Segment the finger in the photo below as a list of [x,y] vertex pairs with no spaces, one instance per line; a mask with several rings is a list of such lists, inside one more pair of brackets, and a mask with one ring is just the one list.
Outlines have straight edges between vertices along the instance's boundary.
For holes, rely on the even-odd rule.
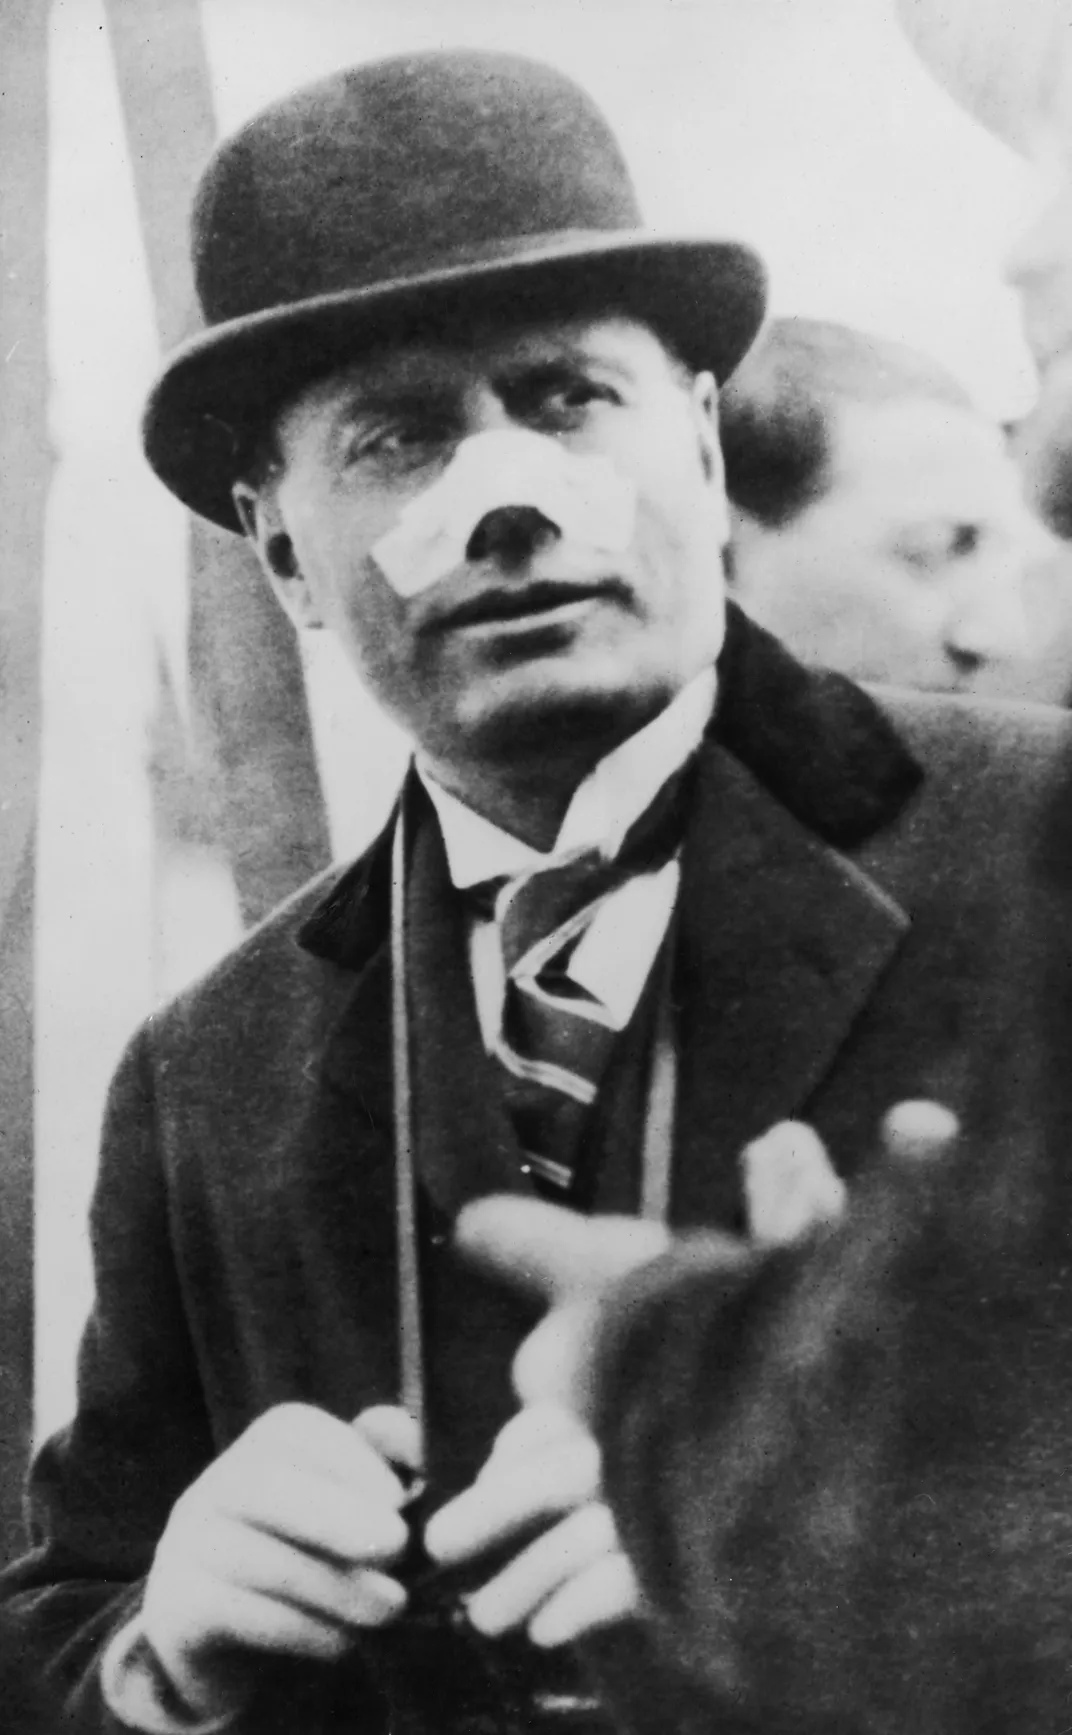
[[477,1478],[498,1473],[504,1468],[531,1456],[540,1455],[549,1448],[565,1443],[579,1435],[587,1437],[584,1429],[570,1413],[557,1404],[541,1403],[522,1410],[501,1429]]
[[600,1482],[600,1457],[595,1441],[579,1429],[574,1437],[539,1455],[482,1475],[470,1488],[438,1511],[426,1527],[425,1542],[430,1554],[444,1564],[470,1559],[490,1547],[509,1540],[541,1520],[556,1517],[597,1496]]
[[406,1494],[402,1484],[365,1433],[315,1406],[288,1404],[278,1406],[260,1416],[233,1447],[217,1462],[217,1469],[232,1471],[239,1482],[257,1478],[261,1464],[272,1461],[304,1467],[351,1490],[357,1481],[371,1493],[377,1489],[382,1499],[398,1506]]
[[891,1158],[907,1163],[933,1160],[949,1152],[960,1134],[960,1124],[955,1114],[943,1105],[929,1100],[907,1100],[899,1103],[885,1115],[882,1125],[882,1136],[884,1147]]
[[352,1427],[369,1442],[380,1456],[390,1464],[400,1466],[415,1474],[423,1470],[421,1429],[415,1418],[398,1405],[377,1405],[362,1411],[353,1422]]
[[666,1249],[670,1233],[660,1224],[624,1217],[585,1218],[568,1209],[536,1200],[505,1195],[478,1200],[461,1211],[455,1230],[455,1243],[466,1256],[523,1292],[550,1301],[605,1286]]
[[[273,1596],[217,1580],[205,1574],[190,1577],[180,1589],[198,1610],[200,1630],[215,1644],[329,1660],[344,1654],[353,1642],[354,1630],[335,1620],[310,1613]],[[146,1634],[166,1665],[171,1665],[173,1653],[183,1674],[182,1659],[188,1646],[174,1646],[168,1622],[160,1622],[155,1606],[147,1601],[144,1617]]]
[[210,1532],[221,1517],[252,1528],[303,1549],[349,1564],[387,1563],[404,1551],[410,1534],[392,1492],[385,1493],[379,1477],[355,1475],[349,1487],[290,1464],[271,1462],[256,1467],[256,1474],[229,1475],[225,1487],[206,1486],[196,1501],[176,1514],[179,1523],[194,1522]]
[[395,1579],[361,1566],[345,1565],[307,1552],[265,1532],[231,1522],[217,1527],[211,1537],[204,1539],[193,1567],[225,1589],[231,1587],[287,1606],[318,1621],[361,1627],[382,1625],[400,1612],[406,1601],[406,1592]]
[[564,1585],[530,1621],[527,1630],[530,1639],[541,1648],[552,1648],[572,1641],[587,1633],[628,1618],[637,1613],[640,1605],[639,1590],[632,1567],[621,1552],[597,1560]]
[[522,1342],[512,1364],[512,1381],[519,1400],[530,1408],[551,1405],[583,1416],[587,1404],[591,1355],[596,1336],[598,1317],[598,1303],[579,1301],[556,1306]]
[[600,1502],[592,1502],[575,1511],[529,1545],[492,1580],[466,1600],[468,1618],[477,1629],[491,1637],[522,1625],[559,1589],[597,1561],[620,1550],[613,1520],[607,1507]]
[[823,1222],[836,1222],[845,1212],[847,1197],[845,1185],[832,1166],[823,1143],[812,1128],[801,1122],[785,1121],[771,1128],[764,1136],[748,1145],[742,1154],[744,1189],[750,1233],[755,1241],[768,1246],[790,1245]]

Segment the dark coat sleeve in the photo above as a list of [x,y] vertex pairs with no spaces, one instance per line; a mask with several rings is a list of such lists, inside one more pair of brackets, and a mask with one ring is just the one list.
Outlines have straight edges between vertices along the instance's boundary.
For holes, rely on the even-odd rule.
[[108,1641],[136,1608],[155,1548],[175,1500],[213,1457],[213,1445],[169,1235],[169,1204],[159,1160],[148,1034],[142,1033],[131,1045],[114,1079],[106,1112],[100,1167],[91,1216],[96,1297],[79,1356],[77,1419],[42,1449],[30,1475],[29,1510],[32,1550],[0,1580],[4,1649],[35,1690],[63,1707],[74,1729],[89,1731],[119,1728],[104,1707],[97,1682],[99,1659]]
[[[80,1349],[76,1419],[41,1449],[31,1472],[28,1507],[32,1549],[0,1578],[0,1689],[8,1706],[17,1692],[29,1707],[24,1735],[51,1735],[117,1735],[125,1728],[104,1705],[98,1665],[111,1639],[137,1610],[158,1541],[177,1499],[229,1442],[215,1437],[204,1395],[205,1383],[175,1247],[188,1242],[173,1219],[180,1190],[168,1185],[153,1074],[168,1064],[167,1043],[155,1044],[151,1023],[131,1043],[110,1090],[90,1223],[95,1277],[94,1305]],[[385,1722],[378,1635],[366,1635],[348,1661],[329,1670],[295,1660],[264,1658],[253,1703],[235,1726],[236,1735],[345,1735],[349,1730],[371,1735]]]
[[[149,1024],[129,1046],[110,1090],[90,1222],[95,1279],[94,1304],[80,1350],[76,1415],[72,1425],[45,1444],[32,1467],[28,1503],[31,1549],[0,1578],[0,1723],[16,1692],[29,1707],[22,1735],[50,1735],[117,1735],[125,1728],[106,1707],[99,1683],[99,1664],[112,1637],[137,1610],[156,1547],[176,1500],[231,1440],[206,1397],[215,1343],[198,1343],[198,1322],[210,1317],[194,1306],[180,1249],[191,1250],[202,1231],[200,1220],[179,1222],[184,1194],[168,1166],[172,1140],[160,1106],[164,1070],[175,1067],[173,1033]],[[235,1726],[235,1735],[372,1735],[384,1727],[385,1707],[380,1682],[391,1676],[390,1635],[363,1634],[349,1659],[330,1668],[296,1659],[264,1657],[253,1702]],[[248,1296],[243,1303],[262,1334],[273,1330]]]

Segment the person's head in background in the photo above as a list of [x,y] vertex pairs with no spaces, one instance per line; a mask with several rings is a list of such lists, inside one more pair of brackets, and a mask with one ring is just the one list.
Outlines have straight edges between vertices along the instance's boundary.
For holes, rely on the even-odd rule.
[[1017,433],[1016,444],[1029,492],[1045,519],[1062,539],[1072,539],[1072,2],[1050,6],[1052,32],[1045,78],[1040,74],[1036,111],[1023,127],[1025,146],[1047,183],[1047,193],[1035,218],[1014,242],[1006,261],[1007,278],[1020,295],[1025,336],[1038,370],[1038,399]]
[[933,359],[906,346],[829,322],[789,317],[774,322],[721,394],[720,421],[728,493],[734,510],[731,590],[743,607],[807,662],[825,664],[861,679],[950,691],[1007,690],[1033,649],[1024,596],[1024,575],[1047,551],[1048,539],[1027,507],[1000,429],[981,414],[958,382]]
[[1030,498],[1059,536],[1072,539],[1072,0],[897,0],[904,31],[930,71],[977,121],[1038,167],[1042,183],[1040,209],[1013,244],[1006,261],[1006,276],[1020,296],[1025,337],[1039,371],[1038,403],[1017,430],[1015,445]]

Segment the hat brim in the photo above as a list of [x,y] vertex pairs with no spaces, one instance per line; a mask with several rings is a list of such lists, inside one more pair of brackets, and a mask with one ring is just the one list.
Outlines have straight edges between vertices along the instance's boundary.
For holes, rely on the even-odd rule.
[[193,511],[230,530],[240,531],[231,492],[250,456],[251,445],[281,406],[307,384],[382,342],[415,339],[435,340],[485,318],[506,317],[515,322],[611,311],[648,323],[692,370],[710,370],[721,384],[748,351],[761,325],[766,302],[766,271],[753,250],[736,242],[601,234],[540,243],[501,258],[484,259],[306,300],[226,322],[194,337],[170,358],[150,394],[143,423],[144,448],[150,465],[168,488]]

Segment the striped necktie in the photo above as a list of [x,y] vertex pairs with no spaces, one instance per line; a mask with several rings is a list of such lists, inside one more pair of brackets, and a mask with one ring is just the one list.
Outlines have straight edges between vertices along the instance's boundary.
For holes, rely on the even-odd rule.
[[572,954],[600,908],[625,882],[639,873],[657,870],[673,857],[681,841],[689,777],[686,770],[672,778],[626,835],[619,853],[609,862],[598,850],[584,849],[475,891],[486,907],[494,891],[494,916],[501,947],[505,986],[500,1030],[491,1050],[504,1071],[506,1105],[524,1153],[524,1167],[557,1196],[570,1194],[575,1182],[583,1124],[595,1100],[618,1030],[603,1002],[567,974]]

